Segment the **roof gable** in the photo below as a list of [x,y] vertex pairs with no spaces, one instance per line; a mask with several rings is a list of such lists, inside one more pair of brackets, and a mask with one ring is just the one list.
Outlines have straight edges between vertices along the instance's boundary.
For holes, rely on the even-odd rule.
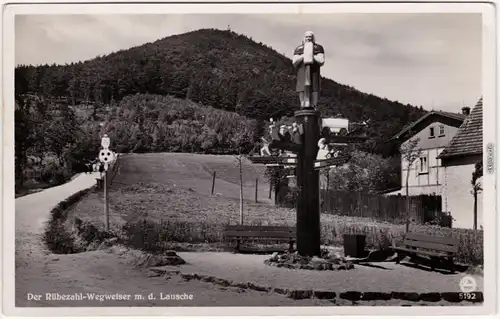
[[431,111],[426,114],[420,118],[416,121],[411,123],[405,127],[397,134],[391,139],[395,140],[399,140],[403,142],[405,141],[425,128],[432,123],[438,121],[451,126],[458,128],[462,124],[466,117],[465,115],[456,113],[437,111]]
[[442,151],[438,158],[447,158],[455,156],[473,155],[482,154],[483,148],[483,108],[482,97],[481,97],[466,119],[460,127],[457,133],[450,142],[448,146]]

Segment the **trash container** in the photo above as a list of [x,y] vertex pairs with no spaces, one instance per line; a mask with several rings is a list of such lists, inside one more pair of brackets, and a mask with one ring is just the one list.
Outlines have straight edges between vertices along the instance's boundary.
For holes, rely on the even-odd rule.
[[344,256],[348,256],[356,258],[362,258],[364,257],[365,245],[366,235],[360,234],[343,234]]

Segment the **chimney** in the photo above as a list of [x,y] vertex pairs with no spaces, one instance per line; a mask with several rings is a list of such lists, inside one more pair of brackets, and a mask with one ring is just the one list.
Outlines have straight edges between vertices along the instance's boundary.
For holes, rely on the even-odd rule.
[[464,107],[460,110],[462,110],[462,114],[468,116],[470,113],[470,107]]

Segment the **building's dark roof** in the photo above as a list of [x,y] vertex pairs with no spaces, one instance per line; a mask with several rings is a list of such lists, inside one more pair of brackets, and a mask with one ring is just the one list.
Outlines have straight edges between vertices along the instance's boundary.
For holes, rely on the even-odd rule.
[[483,107],[482,96],[470,113],[470,114],[462,124],[457,133],[452,139],[446,148],[439,154],[438,158],[447,158],[455,156],[472,155],[482,154],[483,148]]
[[[430,117],[435,116],[451,120],[449,124],[455,125],[456,127],[460,126],[466,117],[464,114],[448,112],[440,111],[430,111],[424,115],[416,121],[411,123],[405,127],[397,134],[392,138],[393,140],[402,138],[406,136],[410,132]],[[417,131],[411,132],[414,134],[420,130],[415,130]]]

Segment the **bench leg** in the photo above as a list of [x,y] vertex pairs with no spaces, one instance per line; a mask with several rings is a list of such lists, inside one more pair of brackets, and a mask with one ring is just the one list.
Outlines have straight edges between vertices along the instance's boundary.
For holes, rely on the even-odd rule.
[[451,274],[454,274],[455,272],[455,267],[453,259],[453,257],[449,257],[447,261],[448,261],[448,266]]
[[402,258],[402,254],[401,252],[397,252],[396,263],[396,264],[400,264],[400,262]]
[[235,252],[239,252],[240,248],[240,240],[238,239],[237,238],[236,243]]
[[431,270],[434,271],[435,269],[435,265],[437,260],[436,259],[436,258],[431,257],[430,260],[431,266]]
[[293,241],[290,241],[289,244],[289,252],[292,253],[293,251]]

